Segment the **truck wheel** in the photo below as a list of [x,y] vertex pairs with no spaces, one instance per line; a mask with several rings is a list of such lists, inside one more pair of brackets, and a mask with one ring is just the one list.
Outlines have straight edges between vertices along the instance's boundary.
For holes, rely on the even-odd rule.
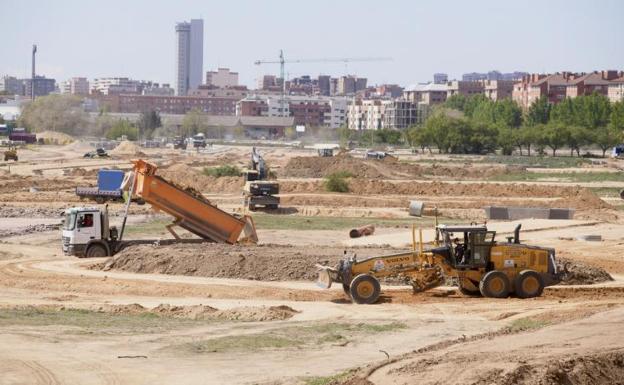
[[497,298],[505,298],[509,296],[510,283],[508,278],[506,274],[500,271],[490,271],[484,275],[480,282],[479,287],[481,293],[484,297]]
[[342,285],[344,293],[348,296],[350,296],[350,286],[347,284],[343,283]]
[[350,286],[350,294],[353,301],[358,304],[373,304],[378,300],[380,293],[380,285],[378,280],[374,277],[368,274],[360,274],[353,279]]
[[529,298],[541,296],[544,288],[543,280],[539,273],[535,271],[531,270],[524,270],[519,273],[515,280],[515,289],[516,295],[520,298]]
[[460,283],[459,288],[460,293],[461,293],[466,296],[472,296],[472,297],[476,296],[480,296],[481,294],[479,290],[471,290],[465,287],[463,287]]
[[107,252],[105,248],[101,245],[97,244],[93,244],[95,245],[92,245],[87,249],[86,256],[90,258],[99,258],[107,256]]

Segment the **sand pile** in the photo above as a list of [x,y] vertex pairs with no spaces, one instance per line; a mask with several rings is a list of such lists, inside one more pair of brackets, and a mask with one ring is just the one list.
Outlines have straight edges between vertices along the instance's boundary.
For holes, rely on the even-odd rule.
[[44,131],[36,134],[37,139],[43,139],[45,144],[66,145],[74,142],[76,140],[71,136],[62,132],[48,131]]
[[6,175],[0,176],[0,193],[14,193],[28,191],[32,187],[36,188],[39,191],[54,191],[68,189],[75,189],[75,182],[70,180],[51,178],[47,178],[40,176],[35,177],[33,176],[23,176],[10,174],[12,175]]
[[567,258],[557,257],[557,269],[564,272],[561,283],[563,285],[569,285],[592,284],[614,280],[607,271],[599,267],[592,266]]
[[354,158],[348,155],[340,155],[332,157],[295,157],[289,160],[283,171],[283,176],[290,177],[294,177],[319,178],[324,177],[332,173],[342,171],[351,173],[355,178],[388,179],[406,177],[415,177],[421,174],[421,170],[420,166],[403,163],[398,162],[395,158],[386,158],[382,160],[378,160],[358,158]]
[[113,150],[109,151],[109,154],[116,155],[144,155],[140,150],[139,146],[134,143],[130,141],[121,141]]
[[[200,248],[196,245],[177,244],[156,247],[149,245],[139,245],[126,248],[103,264],[97,265],[93,268],[107,270],[113,269],[141,273],[152,273],[245,279],[271,281],[314,280],[317,274],[316,263],[334,265],[343,257],[343,248],[334,247],[318,248],[270,245],[254,245],[250,246],[213,244]],[[377,248],[362,249],[362,256],[380,255],[396,250]]]

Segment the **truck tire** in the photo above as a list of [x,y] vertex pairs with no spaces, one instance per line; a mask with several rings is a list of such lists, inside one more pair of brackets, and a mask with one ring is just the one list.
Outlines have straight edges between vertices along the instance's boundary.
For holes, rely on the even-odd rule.
[[91,258],[99,258],[107,256],[107,252],[104,246],[103,246],[99,244],[94,244],[90,246],[89,246],[86,252],[86,257]]
[[348,296],[350,296],[350,286],[347,284],[343,283],[342,285],[344,293]]
[[368,274],[360,274],[354,278],[350,285],[350,295],[353,301],[358,304],[373,304],[378,300],[380,293],[380,283],[376,278]]
[[475,286],[475,288],[470,287],[467,285],[462,285],[462,280],[460,279],[458,283],[458,288],[460,292],[461,293],[466,296],[480,296],[481,294],[479,289],[479,285],[474,283],[474,281],[470,281],[471,284]]
[[508,278],[506,274],[500,271],[493,270],[489,272],[484,275],[480,282],[479,287],[481,293],[484,297],[495,298],[504,298],[508,297],[510,289],[510,283]]
[[531,270],[524,270],[519,273],[515,280],[515,291],[516,295],[520,298],[528,298],[537,297],[541,296],[543,292],[544,286],[543,280],[540,274],[535,271]]

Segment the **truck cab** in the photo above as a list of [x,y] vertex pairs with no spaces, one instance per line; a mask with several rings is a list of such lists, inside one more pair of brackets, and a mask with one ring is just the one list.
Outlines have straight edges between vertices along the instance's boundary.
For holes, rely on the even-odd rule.
[[63,251],[65,255],[96,257],[102,257],[111,255],[111,243],[116,241],[117,237],[117,231],[115,227],[109,227],[107,210],[103,211],[96,207],[74,207],[65,211],[65,218],[63,222],[62,236],[63,244]]

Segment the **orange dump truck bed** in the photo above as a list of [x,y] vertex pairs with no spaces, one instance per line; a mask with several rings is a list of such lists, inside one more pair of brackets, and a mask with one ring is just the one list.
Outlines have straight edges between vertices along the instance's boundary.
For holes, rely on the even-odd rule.
[[171,215],[177,219],[173,223],[200,237],[217,242],[234,244],[239,240],[240,234],[245,231],[245,240],[256,242],[257,238],[253,222],[249,216],[238,217],[228,213],[216,207],[171,183],[155,174],[157,167],[142,160],[133,161],[136,179],[135,188],[135,193],[152,206]]

